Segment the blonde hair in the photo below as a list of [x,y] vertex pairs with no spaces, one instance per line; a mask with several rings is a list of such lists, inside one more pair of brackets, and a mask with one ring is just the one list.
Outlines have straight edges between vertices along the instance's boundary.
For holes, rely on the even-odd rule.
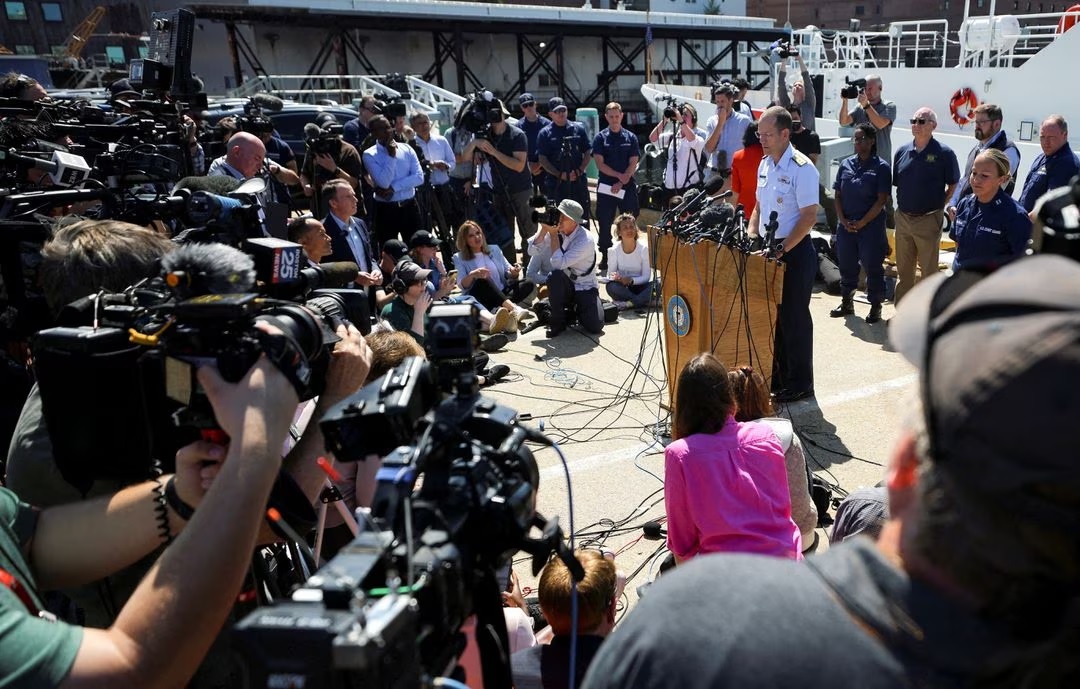
[[481,226],[473,220],[467,220],[459,226],[456,236],[456,245],[463,259],[468,260],[474,259],[475,255],[469,246],[467,241],[467,237],[470,229],[473,228],[479,229],[483,240],[481,252],[485,254],[490,254],[490,250],[485,235]]
[[1009,177],[1011,166],[1008,157],[1002,151],[995,149],[989,149],[978,154],[975,160],[984,159],[993,162],[997,168],[999,177]]

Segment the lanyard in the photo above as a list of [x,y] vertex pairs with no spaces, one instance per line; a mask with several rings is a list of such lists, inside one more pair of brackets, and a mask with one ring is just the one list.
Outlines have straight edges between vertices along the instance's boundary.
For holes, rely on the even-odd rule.
[[5,586],[15,594],[24,605],[32,616],[40,616],[41,611],[36,606],[28,591],[21,581],[5,570],[0,567],[0,585]]

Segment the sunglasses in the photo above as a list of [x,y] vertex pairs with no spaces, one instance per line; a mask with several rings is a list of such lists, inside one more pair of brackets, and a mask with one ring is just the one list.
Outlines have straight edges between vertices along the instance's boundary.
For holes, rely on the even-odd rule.
[[917,124],[922,125],[926,124],[930,121],[926,118],[912,118],[908,121],[913,125]]

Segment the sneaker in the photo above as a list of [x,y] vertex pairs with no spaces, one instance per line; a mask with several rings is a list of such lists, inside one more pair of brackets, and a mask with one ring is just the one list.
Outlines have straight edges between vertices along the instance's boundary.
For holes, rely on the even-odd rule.
[[499,310],[506,310],[508,314],[508,318],[506,326],[504,330],[507,333],[516,333],[519,331],[520,321],[520,313],[518,309],[511,310],[501,309]]
[[481,339],[479,346],[479,349],[485,352],[492,352],[501,349],[507,345],[509,341],[508,335],[502,333],[498,333]]
[[502,364],[497,364],[492,366],[484,372],[485,382],[485,386],[489,386],[496,383],[504,378],[510,372],[510,368],[506,365]]
[[613,301],[615,305],[620,312],[627,310],[633,307],[632,302],[628,301]]
[[517,309],[517,318],[519,322],[529,320],[535,319],[537,317],[535,313],[529,309],[523,308]]
[[512,317],[510,312],[506,308],[500,307],[494,312],[492,321],[489,326],[488,332],[491,334],[496,334],[507,330]]

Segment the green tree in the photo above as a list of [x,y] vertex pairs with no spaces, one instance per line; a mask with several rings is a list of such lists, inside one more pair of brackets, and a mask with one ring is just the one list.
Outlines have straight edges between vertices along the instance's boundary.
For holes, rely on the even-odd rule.
[[704,10],[703,11],[705,15],[721,15],[721,10],[719,0],[708,0],[704,6]]

